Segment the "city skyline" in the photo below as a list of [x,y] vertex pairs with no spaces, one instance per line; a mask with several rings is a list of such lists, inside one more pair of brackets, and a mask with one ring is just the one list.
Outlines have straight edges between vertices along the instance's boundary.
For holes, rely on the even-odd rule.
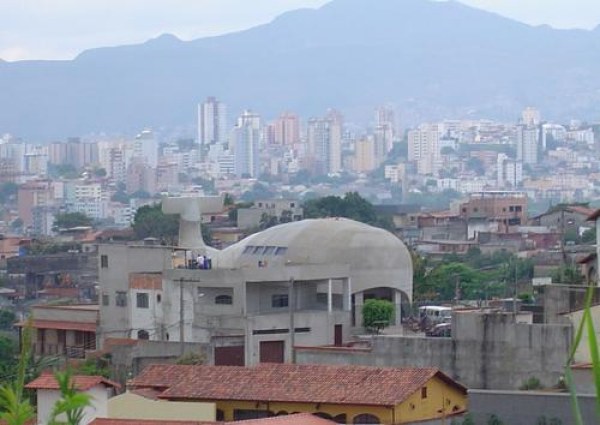
[[[250,7],[247,2],[236,0],[219,1],[211,0],[197,1],[193,4],[180,0],[173,2],[156,1],[151,4],[136,0],[131,0],[119,6],[119,11],[103,2],[91,1],[82,6],[70,0],[46,1],[24,1],[8,0],[0,4],[0,23],[3,29],[0,33],[0,58],[7,61],[61,59],[72,59],[84,50],[107,46],[141,43],[165,33],[170,33],[184,40],[188,40],[234,32],[267,23],[285,12],[301,8],[317,8],[329,2],[325,0],[261,0],[252,2]],[[600,5],[592,0],[579,0],[572,2],[561,0],[530,0],[526,1],[508,0],[462,0],[461,3],[501,15],[531,25],[548,25],[558,28],[573,28],[594,29],[600,22]]]

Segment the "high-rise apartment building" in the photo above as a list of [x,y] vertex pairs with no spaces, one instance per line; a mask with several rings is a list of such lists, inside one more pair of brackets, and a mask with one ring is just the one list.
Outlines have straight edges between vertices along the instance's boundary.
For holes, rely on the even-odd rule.
[[523,163],[520,161],[508,158],[507,154],[499,153],[497,159],[497,186],[499,189],[510,188],[516,188],[521,186],[523,179]]
[[539,152],[540,132],[538,127],[534,127],[522,125],[517,126],[516,137],[517,160],[523,162],[523,164],[538,164]]
[[342,171],[342,136],[343,120],[341,115],[335,111],[330,111],[327,117],[323,118],[313,118],[309,120],[307,135],[309,154],[315,165],[315,171],[320,174],[336,173]]
[[393,148],[393,144],[396,131],[395,111],[389,106],[384,106],[376,109],[375,114],[375,125],[374,129],[375,141],[376,157],[381,158],[382,161],[389,151]]
[[440,139],[442,132],[439,125],[426,125],[422,125],[419,129],[408,131],[408,160],[417,162],[417,170],[419,174],[427,175],[428,174],[435,174],[439,168],[440,164]]
[[533,107],[526,107],[522,112],[522,124],[526,126],[538,126],[541,122],[541,115],[539,110]]
[[198,140],[201,146],[201,150],[204,158],[205,153],[209,150],[211,145],[222,145],[227,143],[227,109],[225,104],[219,101],[214,97],[208,97],[205,102],[198,106]]
[[292,145],[296,143],[300,140],[300,121],[298,115],[288,112],[284,112],[275,122],[273,141],[275,144],[284,145]]
[[136,136],[133,146],[132,162],[141,163],[156,169],[158,162],[158,142],[154,136],[152,131],[148,130],[145,130]]
[[360,139],[355,142],[354,161],[354,171],[356,172],[363,173],[372,171],[377,165],[375,159],[375,139],[372,137],[365,137]]
[[260,173],[260,115],[245,110],[239,118],[236,126],[232,132],[232,142],[234,149],[234,171],[237,177],[258,177]]

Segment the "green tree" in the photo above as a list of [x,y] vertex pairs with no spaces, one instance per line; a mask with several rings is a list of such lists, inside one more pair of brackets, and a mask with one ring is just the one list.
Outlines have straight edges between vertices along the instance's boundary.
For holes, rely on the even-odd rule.
[[118,202],[124,204],[128,204],[130,200],[130,196],[125,192],[125,190],[118,189],[111,197],[111,201]]
[[0,309],[0,330],[10,330],[12,329],[14,325],[16,320],[16,316],[15,313],[9,310],[4,309]]
[[263,214],[262,212],[261,218],[259,224],[259,229],[262,230],[272,227],[278,224],[279,224],[277,217],[264,212]]
[[31,346],[31,327],[29,323],[23,329],[21,344],[21,353],[16,368],[15,378],[11,381],[3,383],[0,387],[0,420],[4,421],[7,425],[23,425],[31,420],[35,414],[33,407],[28,398],[24,397],[23,391],[25,383],[27,363],[30,356]]
[[576,285],[583,284],[585,280],[584,276],[582,275],[577,267],[573,265],[563,265],[554,272],[552,276],[552,282],[557,283]]
[[233,206],[235,203],[234,199],[232,195],[228,193],[225,193],[224,196],[223,202],[224,206]]
[[158,238],[173,243],[178,234],[179,228],[179,222],[178,215],[164,214],[162,211],[162,203],[152,205],[148,205],[140,207],[135,214],[132,226],[135,234],[138,239],[144,239],[150,237]]
[[387,300],[375,299],[367,299],[362,307],[363,325],[366,329],[375,330],[389,326],[393,318],[395,309],[394,304]]
[[200,352],[188,352],[179,357],[175,364],[182,365],[201,365],[206,364],[207,359],[205,354]]
[[91,218],[84,214],[79,212],[74,212],[72,213],[60,213],[55,215],[54,219],[53,228],[55,231],[59,229],[67,229],[75,227],[86,226],[91,226],[93,221]]
[[93,173],[94,176],[98,178],[103,178],[107,176],[107,172],[106,169],[97,167],[99,168],[94,168]]
[[292,221],[293,219],[292,215],[292,211],[288,210],[283,210],[279,219],[279,222],[282,223],[288,223]]
[[368,224],[373,225],[378,225],[378,216],[372,204],[362,197],[356,192],[349,192],[342,198],[335,196],[329,196],[307,201],[303,205],[305,218],[340,217],[348,218]]
[[16,362],[16,356],[17,352],[16,345],[14,340],[4,335],[0,335],[0,374],[5,375],[10,375],[13,373]]
[[466,168],[480,176],[485,174],[485,166],[483,162],[479,158],[475,157],[472,157],[467,160],[466,164]]
[[439,265],[426,275],[422,283],[415,287],[415,294],[417,299],[424,300],[452,300],[458,297],[460,299],[475,299],[482,298],[484,276],[482,272],[475,270],[471,267],[463,263],[453,262]]
[[595,227],[584,231],[584,232],[581,237],[581,242],[585,244],[594,244],[596,241],[596,229]]

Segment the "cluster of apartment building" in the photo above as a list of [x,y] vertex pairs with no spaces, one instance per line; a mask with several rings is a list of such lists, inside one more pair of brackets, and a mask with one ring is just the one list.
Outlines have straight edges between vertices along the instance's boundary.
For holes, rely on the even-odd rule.
[[505,124],[484,120],[445,120],[440,122],[423,124],[407,132],[408,154],[406,159],[386,166],[385,175],[393,183],[399,183],[406,191],[427,186],[427,190],[434,193],[449,189],[464,193],[488,190],[506,190],[523,189],[533,199],[553,199],[561,201],[572,201],[594,197],[596,180],[590,173],[597,168],[599,159],[595,153],[596,138],[593,127],[574,120],[567,126],[542,121],[540,111],[530,107],[523,110],[521,119],[515,124]]

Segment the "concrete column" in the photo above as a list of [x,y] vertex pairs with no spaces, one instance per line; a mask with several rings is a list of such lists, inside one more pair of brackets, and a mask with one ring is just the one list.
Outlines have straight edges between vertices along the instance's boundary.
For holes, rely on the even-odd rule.
[[400,291],[396,290],[394,290],[394,294],[395,316],[395,325],[399,326],[401,325],[401,321],[402,313],[401,315],[402,303],[402,295]]
[[328,313],[331,314],[332,312],[333,307],[332,304],[332,278],[328,279],[328,290],[327,295]]
[[346,311],[351,311],[352,306],[351,301],[352,294],[351,283],[351,278],[349,277],[344,280],[343,289],[343,310]]
[[360,327],[362,326],[362,309],[364,302],[364,295],[362,291],[360,292],[355,293],[355,307],[354,305],[355,311],[355,326]]

